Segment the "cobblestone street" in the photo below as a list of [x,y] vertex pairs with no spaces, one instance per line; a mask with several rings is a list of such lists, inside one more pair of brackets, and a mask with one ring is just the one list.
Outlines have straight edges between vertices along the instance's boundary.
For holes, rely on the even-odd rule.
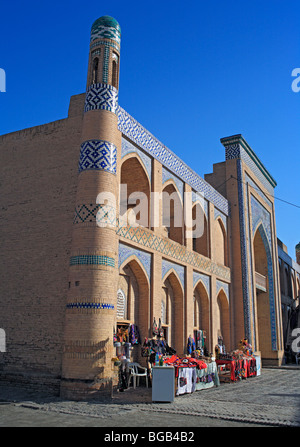
[[135,390],[131,389],[127,390],[123,393],[116,393],[113,398],[90,402],[79,402],[65,401],[58,398],[39,394],[14,387],[0,386],[0,427],[7,427],[25,426],[29,427],[46,426],[87,427],[91,426],[106,427],[220,427],[250,426],[300,427],[300,368],[291,368],[273,369],[262,369],[262,375],[235,383],[229,383],[210,389],[176,397],[173,403],[153,403],[151,397],[151,388],[140,387]]

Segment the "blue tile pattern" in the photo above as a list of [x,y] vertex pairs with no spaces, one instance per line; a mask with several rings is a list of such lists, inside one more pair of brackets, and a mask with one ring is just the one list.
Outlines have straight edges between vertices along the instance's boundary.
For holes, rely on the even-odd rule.
[[114,87],[108,84],[104,83],[96,83],[98,84],[93,84],[87,89],[86,94],[84,111],[85,113],[91,110],[107,110],[117,114],[118,106],[118,90]]
[[229,212],[229,208],[228,201],[210,185],[197,174],[178,157],[158,140],[123,109],[119,105],[118,114],[118,126],[120,131],[150,155],[158,160],[164,166],[183,181],[187,183],[196,191],[201,193],[205,198],[211,202],[227,216]]
[[108,266],[115,267],[115,259],[111,257],[104,255],[93,255],[87,254],[89,255],[81,255],[71,256],[70,261],[70,266],[81,265],[104,265]]
[[66,305],[67,309],[75,309],[73,308],[80,309],[91,309],[106,310],[104,309],[114,310],[114,305],[106,303],[85,302],[84,302],[71,302],[73,303],[69,303]]
[[163,186],[169,179],[173,180],[178,190],[181,197],[182,202],[184,202],[184,183],[180,179],[167,169],[164,166],[162,169],[162,180]]
[[195,288],[195,287],[200,280],[203,284],[207,292],[209,299],[211,298],[211,288],[210,283],[211,285],[211,280],[210,276],[194,271],[193,272],[193,288]]
[[220,211],[216,208],[214,208],[214,219],[218,219],[216,218],[220,217],[224,225],[225,230],[227,231],[227,217]]
[[114,41],[119,45],[120,45],[121,35],[120,30],[114,27],[109,26],[105,26],[101,24],[93,26],[93,27],[91,31],[91,36],[90,38],[91,42],[96,40],[97,39],[109,39]]
[[259,223],[262,223],[263,226],[267,236],[268,241],[270,246],[272,246],[271,233],[271,216],[269,212],[251,195],[251,200],[252,222],[252,235],[254,236],[255,232],[258,227]]
[[226,160],[235,159],[241,159],[249,166],[252,171],[264,186],[270,194],[274,195],[274,188],[277,183],[273,178],[241,135],[237,135],[235,136],[226,138],[222,138],[221,141],[225,148],[225,154]]
[[262,223],[258,229],[262,238],[266,251],[267,256],[268,272],[269,301],[270,309],[270,314],[271,334],[272,350],[277,350],[277,340],[276,317],[275,303],[274,290],[274,283],[273,266],[272,255],[268,240],[268,237],[264,229]]
[[148,253],[142,250],[140,250],[132,246],[129,246],[125,244],[121,243],[119,243],[119,268],[121,267],[128,258],[132,256],[136,256],[143,266],[148,276],[149,282],[151,279],[151,267],[152,257],[151,253]]
[[139,157],[141,160],[148,175],[151,185],[152,173],[152,158],[143,151],[138,148],[130,142],[124,138],[122,138],[121,158],[124,158],[127,154],[132,153],[136,153]]
[[169,271],[172,269],[176,272],[180,280],[183,290],[185,290],[185,267],[181,265],[174,263],[165,259],[162,259],[162,279],[166,279],[166,277]]
[[78,171],[80,173],[87,170],[104,170],[116,174],[117,160],[117,149],[115,145],[109,142],[101,140],[89,140],[84,142],[81,146]]
[[221,289],[223,289],[227,297],[229,304],[229,284],[227,283],[225,283],[219,280],[216,280],[216,295],[218,296],[219,293]]

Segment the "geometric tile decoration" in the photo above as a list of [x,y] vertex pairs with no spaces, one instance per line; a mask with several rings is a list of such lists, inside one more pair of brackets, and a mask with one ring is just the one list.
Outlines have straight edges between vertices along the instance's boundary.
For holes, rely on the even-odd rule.
[[81,146],[78,171],[79,173],[85,170],[104,170],[116,174],[117,153],[117,149],[115,145],[109,142],[101,140],[89,140],[84,142]]
[[216,283],[216,294],[217,296],[219,292],[222,288],[223,289],[227,297],[229,303],[229,284],[227,283],[225,283],[219,280],[217,280]]
[[135,153],[138,155],[142,162],[148,174],[148,176],[151,183],[152,163],[152,159],[146,153],[135,146],[130,142],[124,138],[122,138],[121,154],[121,158],[124,158],[127,154],[131,153]]
[[112,18],[107,16],[103,16],[95,21],[92,26],[91,31],[91,35],[90,40],[92,41],[103,38],[108,39],[114,40],[116,43],[120,44],[121,33],[121,29],[117,21]]
[[85,101],[84,112],[91,110],[105,110],[110,111],[117,114],[118,106],[118,90],[114,87],[108,84],[104,83],[96,83],[87,88]]
[[251,200],[252,222],[252,234],[254,237],[254,234],[260,222],[263,226],[267,236],[270,247],[272,246],[271,235],[271,216],[269,212],[251,195]]
[[269,300],[270,312],[271,334],[272,350],[277,350],[277,341],[276,318],[275,308],[274,287],[273,263],[271,249],[268,242],[268,237],[261,223],[258,229],[262,238],[265,248],[267,256],[268,274],[268,286]]
[[[248,256],[247,257],[248,252],[251,253],[248,249],[246,234],[246,217],[248,223],[248,216],[245,215],[246,205],[245,201],[244,192],[245,186],[243,182],[242,171],[242,164],[241,159],[238,158],[236,162],[237,169],[238,189],[239,212],[240,232],[241,257],[242,277],[243,302],[244,316],[244,320],[245,336],[253,347],[255,346],[255,340],[252,340],[251,332],[250,328],[251,324],[250,307],[250,286],[248,276],[249,269]],[[251,299],[254,300],[253,294]],[[254,337],[255,335],[255,331],[253,331]]]
[[192,203],[198,202],[201,206],[205,214],[207,219],[208,219],[208,202],[201,194],[197,193],[194,191],[192,191]]
[[272,204],[271,202],[258,186],[255,183],[246,172],[245,175],[245,183],[248,183],[260,196],[268,205],[271,209],[272,208]]
[[162,259],[162,279],[164,279],[170,270],[173,269],[177,274],[180,280],[180,281],[184,291],[185,289],[185,267],[181,265],[171,262],[165,259]]
[[201,193],[205,198],[213,203],[220,210],[227,216],[229,211],[228,201],[210,185],[181,160],[181,159],[165,146],[123,109],[119,105],[118,112],[118,127],[121,132],[151,156],[158,160],[163,165],[184,182],[188,183],[195,191]]
[[193,271],[193,288],[195,288],[196,284],[200,281],[201,281],[207,292],[209,300],[211,296],[210,277],[210,276]]
[[98,309],[102,310],[109,309],[113,310],[114,309],[114,305],[106,303],[102,303],[86,302],[71,302],[73,303],[69,303],[66,305],[67,309],[75,309],[73,308],[82,309]]
[[165,182],[171,179],[172,180],[174,181],[181,196],[182,202],[184,201],[184,183],[176,176],[172,174],[169,170],[164,167],[162,169],[162,184],[164,185]]
[[214,219],[217,219],[219,217],[221,218],[224,224],[225,229],[227,232],[227,217],[220,211],[216,208],[214,208]]
[[119,245],[119,269],[123,263],[131,256],[133,255],[137,257],[145,269],[146,272],[148,277],[149,281],[151,281],[151,263],[152,257],[151,253],[148,253],[131,246],[129,246],[120,242]]
[[109,59],[110,49],[108,45],[105,45],[104,50],[103,66],[102,73],[102,82],[107,84],[108,80],[109,61]]
[[94,204],[84,204],[80,205],[77,205],[75,209],[75,213],[74,217],[73,224],[86,223],[92,223],[96,224],[105,223],[112,226],[116,226],[116,211],[114,207],[108,205]]
[[167,238],[157,236],[151,231],[143,227],[118,226],[117,235],[133,242],[140,244],[140,246],[154,250],[166,256],[170,256],[175,260],[179,262],[184,262],[193,266],[193,268],[207,273],[214,274],[219,277],[219,278],[230,282],[230,269],[227,267],[221,266],[215,263],[210,259],[203,256],[193,251],[188,249],[184,246]]
[[103,265],[108,266],[115,267],[115,259],[111,257],[104,255],[78,255],[76,256],[71,256],[70,261],[70,266],[81,265]]
[[226,160],[233,159],[241,159],[250,167],[252,171],[271,194],[274,194],[274,189],[277,184],[274,179],[268,171],[248,144],[241,134],[230,137],[223,138],[219,141],[225,146],[225,152]]

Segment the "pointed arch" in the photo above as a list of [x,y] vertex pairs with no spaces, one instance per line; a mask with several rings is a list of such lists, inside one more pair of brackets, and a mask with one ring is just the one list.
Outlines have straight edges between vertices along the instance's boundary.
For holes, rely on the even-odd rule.
[[220,216],[219,216],[215,219],[215,223],[214,228],[215,229],[214,234],[212,238],[214,242],[214,250],[216,262],[223,265],[228,265],[228,257],[227,236],[227,232],[223,222]]
[[[127,300],[127,322],[130,324],[134,324],[138,326],[141,338],[142,339],[149,336],[150,318],[150,282],[146,271],[140,259],[135,255],[131,255],[121,264],[119,271],[119,280],[118,289],[124,290]],[[136,360],[139,358],[140,352],[138,352]]]
[[217,330],[217,336],[221,335],[227,351],[231,350],[230,349],[230,323],[229,306],[229,302],[226,294],[223,288],[221,288],[218,293],[217,298],[218,311]]
[[172,346],[176,351],[178,355],[182,355],[184,352],[184,291],[179,278],[175,270],[170,269],[163,279],[163,294],[165,294],[166,302],[166,307],[167,335],[167,340],[170,346]]
[[126,190],[122,189],[120,193],[120,217],[122,221],[130,209],[133,213],[136,224],[149,228],[151,187],[151,183],[148,174],[140,157],[135,153],[131,153],[126,155],[122,161],[120,179],[121,185],[125,185]]
[[208,292],[205,285],[200,278],[196,284],[195,283],[194,290],[194,330],[204,330],[206,333],[206,345],[211,351],[210,342],[210,301]]
[[206,257],[209,257],[209,236],[207,216],[206,217],[205,211],[199,201],[193,203],[192,210],[192,218],[193,222],[197,220],[196,224],[194,225],[193,229],[196,233],[195,237],[193,237],[193,251],[194,251]]
[[162,225],[166,228],[167,232],[167,237],[178,243],[183,244],[184,242],[184,229],[183,208],[183,204],[179,193],[177,187],[172,179],[169,179],[165,184],[162,191],[163,195],[162,206]]
[[270,358],[272,355],[272,350],[277,350],[277,336],[274,292],[273,267],[272,254],[267,234],[262,222],[258,224],[258,225],[254,234],[253,243],[254,265],[255,271],[266,278],[266,291],[263,291],[256,288],[256,325],[255,323],[256,331],[257,349],[261,351],[262,355],[262,358]]

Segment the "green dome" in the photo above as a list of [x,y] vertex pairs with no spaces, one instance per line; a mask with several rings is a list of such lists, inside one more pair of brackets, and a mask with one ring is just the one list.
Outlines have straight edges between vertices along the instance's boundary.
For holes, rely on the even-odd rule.
[[119,24],[113,17],[107,16],[102,16],[94,22],[92,26],[92,30],[94,30],[98,28],[99,26],[110,27],[114,28],[120,33],[121,33],[121,29]]
[[296,246],[296,250],[299,251],[300,251],[300,241]]

